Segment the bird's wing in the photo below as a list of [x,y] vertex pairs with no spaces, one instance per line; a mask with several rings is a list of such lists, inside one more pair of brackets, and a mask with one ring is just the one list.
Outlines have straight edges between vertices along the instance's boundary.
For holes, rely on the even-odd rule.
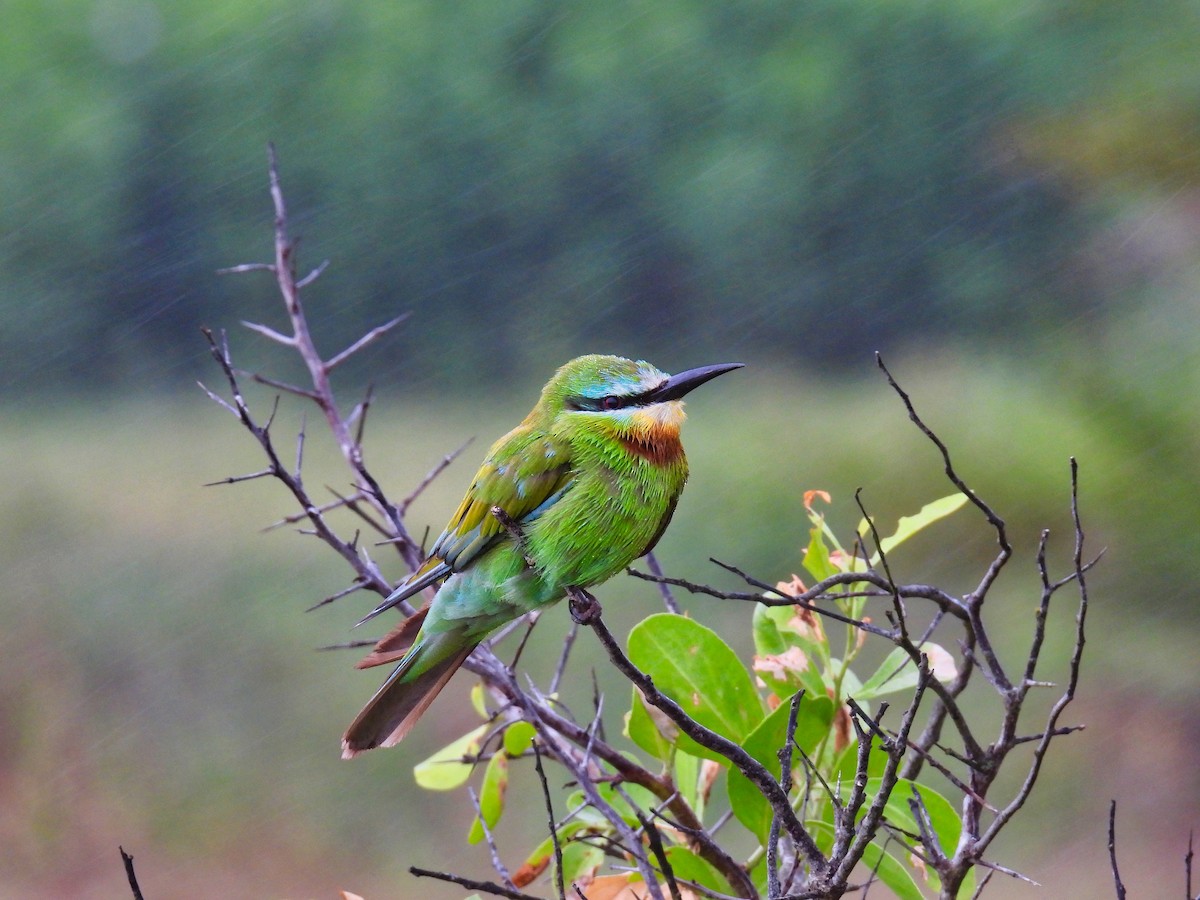
[[523,428],[519,428],[499,441],[480,468],[459,507],[433,546],[428,559],[396,588],[383,602],[356,624],[362,624],[451,574],[465,569],[505,529],[491,510],[497,506],[519,526],[532,522],[562,496],[572,485],[569,449],[566,445],[545,434],[531,434]]
[[572,482],[569,452],[565,445],[546,435],[526,436],[518,431],[502,442],[482,465],[466,495],[444,531],[432,547],[431,556],[444,561],[452,571],[462,571],[505,529],[492,511],[497,506],[520,526],[532,522],[559,499],[570,487]]

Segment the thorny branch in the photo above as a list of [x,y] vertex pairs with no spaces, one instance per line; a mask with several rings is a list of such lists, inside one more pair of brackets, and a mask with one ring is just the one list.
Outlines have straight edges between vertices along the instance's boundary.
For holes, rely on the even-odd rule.
[[[880,551],[881,571],[841,572],[799,593],[787,593],[732,566],[718,563],[757,590],[733,592],[664,575],[653,557],[648,560],[652,574],[630,573],[656,584],[669,611],[680,611],[672,587],[723,599],[804,609],[904,651],[918,671],[917,683],[895,729],[882,727],[885,704],[872,716],[851,698],[843,712],[858,738],[853,780],[831,786],[793,739],[799,700],[793,701],[779,779],[738,744],[700,725],[632,663],[603,621],[598,602],[584,591],[570,590],[572,615],[593,631],[615,668],[681,731],[740,770],[770,804],[773,816],[766,877],[768,898],[836,898],[870,886],[850,882],[870,844],[885,827],[940,877],[942,897],[954,897],[974,866],[994,871],[1024,877],[983,857],[986,849],[1030,797],[1051,742],[1081,727],[1058,724],[1078,685],[1088,601],[1086,575],[1099,559],[1084,560],[1076,462],[1071,460],[1071,509],[1075,541],[1072,571],[1053,580],[1046,562],[1047,533],[1043,533],[1036,556],[1042,589],[1028,655],[1017,670],[1005,665],[995,650],[984,617],[984,602],[1013,553],[1004,521],[958,473],[947,446],[919,415],[911,399],[877,355],[877,364],[915,425],[937,448],[947,479],[967,497],[995,533],[998,551],[974,589],[958,597],[932,585],[898,582]],[[204,333],[228,387],[228,399],[203,388],[257,440],[268,462],[262,470],[213,482],[228,485],[271,476],[282,483],[300,508],[277,524],[299,524],[335,550],[355,573],[349,587],[317,603],[314,608],[365,589],[385,596],[392,588],[359,541],[358,533],[342,538],[328,517],[345,510],[393,545],[410,570],[421,564],[421,550],[404,523],[410,504],[464,449],[447,454],[400,503],[390,501],[365,462],[362,440],[372,391],[346,415],[335,398],[330,375],[339,365],[401,324],[407,316],[398,315],[327,358],[318,352],[307,322],[300,294],[317,280],[325,263],[299,280],[274,148],[268,152],[270,193],[275,214],[273,262],[238,265],[225,272],[271,272],[283,301],[291,333],[247,321],[248,329],[301,355],[312,386],[290,385],[256,372],[251,379],[317,405],[351,474],[351,489],[322,504],[314,501],[303,479],[304,432],[297,437],[293,469],[284,464],[271,431],[279,398],[264,421],[254,415],[245,399],[225,334]],[[522,679],[484,642],[464,665],[483,680],[495,709],[495,728],[520,719],[534,726],[533,756],[544,794],[555,859],[556,897],[564,897],[563,856],[543,761],[562,766],[608,825],[607,852],[620,854],[639,871],[651,896],[661,898],[664,883],[674,899],[681,893],[653,818],[664,822],[742,898],[760,897],[750,870],[733,856],[675,785],[670,769],[654,772],[608,741],[598,722],[603,698],[596,697],[597,722],[582,724],[551,697],[567,669],[573,641],[567,639],[547,693]],[[1019,727],[1041,658],[1051,600],[1068,585],[1078,593],[1075,639],[1066,686],[1035,736]],[[887,819],[889,799],[901,780],[915,780],[926,762],[962,795],[963,825],[957,847],[942,847],[919,790],[908,802],[917,829],[905,832]],[[1003,709],[998,733],[985,743],[959,699],[976,672],[991,686]],[[922,646],[943,623],[959,627],[960,665],[948,683],[933,677]],[[510,877],[488,832],[488,842],[501,883],[415,868],[410,871],[492,895],[531,900]],[[1013,748],[1032,741],[1032,761],[1018,790],[1005,804],[988,797]],[[639,785],[658,801],[654,810],[634,810],[639,828],[634,828],[597,790],[605,780],[628,799],[621,785]],[[825,850],[801,818],[814,789],[832,803],[833,832]],[[834,602],[853,598],[885,601],[887,626],[845,614]],[[929,605],[935,616],[927,628],[909,631],[910,606]],[[498,508],[492,512],[518,544],[522,539],[519,527]],[[793,750],[797,750],[806,775],[798,787],[792,777]],[[868,791],[870,766],[882,753],[882,774]],[[878,546],[874,523],[863,508]]]

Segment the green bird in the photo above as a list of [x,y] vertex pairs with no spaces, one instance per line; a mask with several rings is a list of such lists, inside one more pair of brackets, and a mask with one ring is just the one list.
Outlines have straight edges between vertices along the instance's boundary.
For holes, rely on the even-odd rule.
[[460,505],[424,562],[359,624],[442,581],[431,603],[385,637],[359,667],[401,661],[345,732],[342,758],[399,742],[477,645],[503,624],[562,599],[568,587],[586,588],[604,582],[653,548],[668,525],[689,472],[679,435],[684,416],[682,397],[698,386],[743,364],[734,363],[705,366],[670,376],[646,362],[605,355],[585,355],[563,365],[543,388],[538,402],[522,422],[493,445]]

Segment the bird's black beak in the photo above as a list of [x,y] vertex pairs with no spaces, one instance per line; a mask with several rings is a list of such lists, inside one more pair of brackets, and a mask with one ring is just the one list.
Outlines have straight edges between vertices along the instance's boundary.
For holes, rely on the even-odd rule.
[[643,403],[655,403],[680,399],[695,388],[727,372],[743,367],[743,363],[724,363],[695,368],[671,376],[666,382],[643,395]]

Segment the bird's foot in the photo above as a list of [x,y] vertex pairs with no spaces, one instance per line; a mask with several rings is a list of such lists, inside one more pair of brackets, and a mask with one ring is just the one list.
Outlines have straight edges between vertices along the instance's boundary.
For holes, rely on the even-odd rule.
[[575,587],[568,587],[566,591],[569,601],[569,607],[573,620],[580,625],[589,625],[598,620],[602,611],[602,607],[593,595],[583,589]]

